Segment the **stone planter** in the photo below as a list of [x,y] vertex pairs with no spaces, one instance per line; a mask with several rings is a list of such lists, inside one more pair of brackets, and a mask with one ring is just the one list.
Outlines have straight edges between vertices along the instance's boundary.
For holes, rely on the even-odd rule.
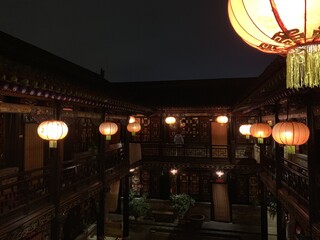
[[194,230],[199,229],[201,229],[203,223],[205,219],[205,216],[201,214],[193,214],[191,215],[190,215],[188,219],[189,221],[189,222],[188,226]]

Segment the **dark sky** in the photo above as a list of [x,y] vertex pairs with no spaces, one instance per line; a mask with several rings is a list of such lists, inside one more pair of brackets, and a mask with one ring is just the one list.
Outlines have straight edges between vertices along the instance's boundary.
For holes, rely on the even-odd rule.
[[101,68],[105,69],[107,79],[112,82],[143,81],[229,78],[236,77],[257,77],[276,56],[263,53],[246,45],[234,32],[229,22],[227,14],[227,0],[1,0],[0,9],[0,30],[95,72],[99,73]]

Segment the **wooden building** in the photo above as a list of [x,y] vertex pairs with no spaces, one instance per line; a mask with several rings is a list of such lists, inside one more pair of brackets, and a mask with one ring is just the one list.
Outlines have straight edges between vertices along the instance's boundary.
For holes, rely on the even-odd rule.
[[[171,193],[187,193],[199,201],[212,201],[212,186],[217,180],[216,171],[225,171],[223,181],[229,185],[230,204],[261,204],[262,230],[262,239],[267,239],[267,210],[271,196],[276,205],[278,239],[285,239],[290,235],[310,236],[318,240],[320,235],[320,210],[319,199],[320,178],[319,159],[320,151],[317,145],[320,137],[320,105],[318,88],[294,90],[285,88],[285,60],[278,57],[258,78],[129,83],[110,83],[104,77],[5,34],[1,32],[0,37],[0,187],[0,239],[74,239],[83,233],[83,229],[95,229],[100,240],[107,233],[110,224],[119,224],[120,233],[124,238],[129,236],[128,194],[131,188],[138,196],[148,192],[150,198],[167,199]],[[289,119],[305,123],[310,129],[310,138],[306,144],[293,148],[276,144],[270,136],[261,144],[253,137],[247,138],[238,132],[241,124],[262,122],[272,124]],[[65,139],[58,142],[57,148],[50,148],[47,142],[38,137],[37,129],[40,122],[51,119],[61,119],[68,125],[69,131]],[[107,120],[115,122],[120,130],[108,141],[98,132],[99,124]],[[119,197],[123,197],[123,221],[108,223],[108,213],[119,210]],[[133,136],[126,130],[129,116],[133,116],[141,125],[141,131]],[[174,144],[174,136],[178,131],[182,132],[185,141],[182,146]],[[223,114],[230,120],[223,124],[217,123],[215,118]],[[174,116],[177,123],[170,125],[164,123],[167,116]],[[178,169],[178,174],[173,175],[169,172],[173,168]],[[136,169],[132,174],[129,169]]]

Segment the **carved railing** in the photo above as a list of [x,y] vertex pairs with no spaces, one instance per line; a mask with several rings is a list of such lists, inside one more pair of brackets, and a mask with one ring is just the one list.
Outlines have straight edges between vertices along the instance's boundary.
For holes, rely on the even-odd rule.
[[265,150],[261,156],[260,163],[262,167],[262,169],[268,173],[272,178],[272,179],[276,179],[276,166],[275,151],[272,147],[272,145],[266,145],[265,148]]
[[[3,174],[0,177],[0,224],[7,220],[10,215],[17,214],[17,211],[21,213],[26,214],[31,210],[41,203],[49,202],[49,178],[50,173],[49,168],[41,168],[30,171],[20,172],[14,171],[8,174]],[[0,171],[3,173],[5,170]]]
[[142,154],[143,158],[147,158],[152,157],[153,159],[169,157],[177,158],[186,157],[184,158],[211,159],[222,159],[229,160],[233,158],[237,159],[248,158],[252,158],[252,151],[253,145],[236,145],[232,146],[228,145],[217,145],[195,144],[191,144],[177,145],[169,143],[141,143],[142,149]]
[[106,151],[106,165],[105,163],[106,169],[112,168],[120,164],[124,161],[124,150],[122,144],[118,143],[120,144],[114,144],[109,146],[109,147]]
[[141,143],[142,153],[143,158],[147,157],[158,158],[167,157],[172,158],[170,157],[182,158],[180,157],[197,158],[211,158],[211,146],[209,145],[199,145],[191,144],[177,145],[169,143]]
[[232,152],[234,151],[234,158],[237,159],[254,158],[253,151],[254,153],[254,145],[250,144],[237,144],[230,147]]
[[64,161],[63,164],[61,176],[61,183],[62,191],[66,191],[73,187],[78,186],[85,183],[89,183],[97,179],[99,175],[99,167],[97,155],[93,153],[89,152],[84,152],[86,153],[76,154],[74,159],[69,161]]
[[282,186],[286,188],[290,194],[291,194],[306,204],[308,204],[309,197],[308,188],[309,190],[308,179],[308,169],[298,164],[286,159],[282,159],[282,170],[281,168],[282,174],[281,178],[282,182]]
[[[56,183],[49,182],[53,179],[52,176],[53,173],[50,169],[50,167],[44,167],[42,168],[20,172],[18,168],[9,168],[0,170],[0,224],[7,220],[11,216],[18,216],[22,214],[27,214],[28,212],[51,202],[52,197],[50,187]],[[67,161],[63,161],[60,177],[61,183],[60,187],[62,193],[64,193],[79,189],[84,184],[92,183],[99,180],[99,165],[98,156],[92,152],[84,152],[86,153],[77,154],[73,160]],[[124,156],[123,149],[120,145],[120,147],[111,148],[106,151],[106,169],[112,168],[118,170],[117,166],[121,166],[124,162]]]

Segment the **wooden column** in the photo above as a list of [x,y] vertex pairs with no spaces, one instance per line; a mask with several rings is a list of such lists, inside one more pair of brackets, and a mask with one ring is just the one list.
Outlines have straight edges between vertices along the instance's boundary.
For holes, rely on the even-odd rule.
[[264,184],[263,186],[263,182],[260,183],[261,187],[261,240],[268,240],[268,220],[267,216],[268,212],[267,209],[267,194]]
[[[56,216],[52,223],[51,230],[52,240],[58,240],[62,239],[63,224],[65,217],[59,210],[60,207],[61,189],[62,163],[59,152],[60,147],[60,143],[58,140],[56,148],[49,148],[49,153],[48,155],[51,166],[51,173],[50,190],[51,200],[55,207],[55,212]],[[60,120],[60,103],[56,102],[54,112],[54,119]]]
[[235,122],[236,120],[232,117],[230,117],[230,119],[229,123],[227,127],[227,140],[228,154],[229,162],[232,163],[235,161],[235,149],[236,145],[235,136]]
[[124,189],[123,194],[123,239],[127,239],[131,238],[129,236],[129,193],[130,189],[129,184],[129,175],[127,174],[123,179],[123,185]]
[[[129,172],[123,179],[122,177],[123,199],[123,239],[129,239],[129,195],[130,187],[129,176]],[[130,134],[131,135],[126,129],[125,132],[124,137],[125,135],[124,144],[124,154],[125,162],[127,162],[130,166],[129,146],[129,139],[131,138]],[[129,119],[129,115],[127,121],[127,123]]]
[[[283,152],[283,148],[280,147],[278,143],[275,142],[275,157],[276,165],[275,163],[276,171],[276,188],[279,189],[281,188],[282,169],[282,162]],[[278,123],[279,121],[279,117],[280,105],[277,103],[275,107],[275,123]]]
[[307,104],[307,124],[309,128],[310,132],[310,136],[308,142],[308,164],[309,186],[309,221],[310,227],[308,235],[311,235],[311,225],[319,220],[319,218],[317,208],[317,197],[318,191],[315,180],[316,181],[318,167],[317,160],[318,162],[317,156],[317,152],[318,144],[315,140],[316,129],[315,128],[313,108],[313,102],[312,95],[313,94],[309,93]]
[[[108,144],[108,142],[106,142],[106,138],[105,136],[100,134],[98,149],[99,165],[99,178],[103,185],[102,184],[102,189],[99,194],[99,207],[97,219],[97,239],[99,240],[103,240],[105,235],[105,231],[104,227],[105,223],[105,197],[107,186],[106,188],[105,176],[104,176],[106,165],[105,167],[106,159],[106,154],[105,156],[106,148],[106,144]],[[101,116],[101,122],[105,122],[105,112],[103,112]]]
[[277,214],[277,240],[286,240],[286,224],[284,224],[282,214],[283,209],[282,208],[282,203],[279,201],[277,201],[277,206],[276,210]]

